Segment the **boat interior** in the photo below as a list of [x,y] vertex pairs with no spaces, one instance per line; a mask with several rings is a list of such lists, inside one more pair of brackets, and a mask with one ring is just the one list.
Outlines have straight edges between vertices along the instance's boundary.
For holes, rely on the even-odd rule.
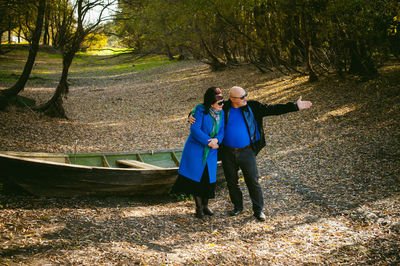
[[182,155],[181,149],[176,151],[154,151],[129,153],[73,153],[69,154],[55,153],[43,153],[21,152],[0,152],[2,154],[23,158],[70,164],[78,165],[102,167],[121,168],[155,169],[174,168],[179,167],[179,163]]

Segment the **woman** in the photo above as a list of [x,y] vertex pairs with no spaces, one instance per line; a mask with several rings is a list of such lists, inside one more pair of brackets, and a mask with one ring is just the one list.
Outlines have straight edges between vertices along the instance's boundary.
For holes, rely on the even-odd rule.
[[202,218],[206,215],[214,215],[213,211],[208,206],[209,198],[215,198],[215,187],[217,168],[217,154],[218,144],[222,142],[224,133],[224,115],[222,110],[223,104],[223,99],[220,88],[212,87],[205,92],[203,104],[196,106],[194,115],[196,122],[190,126],[190,133],[184,147],[178,173],[178,177],[171,191],[173,194],[180,194],[193,195],[196,206],[196,218]]

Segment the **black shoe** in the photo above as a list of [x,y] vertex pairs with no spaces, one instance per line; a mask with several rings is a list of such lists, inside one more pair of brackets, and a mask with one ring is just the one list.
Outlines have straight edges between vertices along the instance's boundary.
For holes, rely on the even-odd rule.
[[196,217],[200,219],[202,219],[204,216],[203,210],[199,209],[196,209],[195,216]]
[[206,207],[203,207],[203,213],[206,215],[213,216],[214,214],[214,213],[208,206],[204,206]]
[[234,208],[230,213],[229,212],[230,216],[235,216],[239,215],[242,211],[244,209],[240,208]]
[[209,199],[207,198],[202,198],[202,204],[203,212],[205,215],[209,215],[210,216],[214,215],[214,213],[208,206]]
[[258,212],[260,213],[254,213],[254,216],[257,220],[261,221],[265,221],[266,219],[266,217],[264,213],[262,212]]

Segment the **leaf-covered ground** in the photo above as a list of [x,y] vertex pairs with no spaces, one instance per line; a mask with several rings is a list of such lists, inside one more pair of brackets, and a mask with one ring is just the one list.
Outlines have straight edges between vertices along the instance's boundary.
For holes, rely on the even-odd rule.
[[[229,217],[227,213],[231,208],[225,183],[219,184],[216,199],[210,201],[216,216],[202,220],[194,218],[194,202],[169,197],[89,198],[42,198],[27,196],[2,196],[0,206],[0,262],[7,265],[22,264],[34,265],[71,264],[93,265],[100,264],[202,264],[252,265],[323,264],[358,264],[395,265],[400,263],[400,65],[395,63],[380,68],[381,78],[361,83],[355,78],[341,80],[334,76],[328,76],[315,83],[307,83],[307,78],[298,75],[262,74],[249,65],[214,73],[205,65],[191,61],[170,63],[158,58],[129,63],[124,56],[105,60],[82,57],[75,62],[70,78],[71,88],[64,105],[70,121],[45,117],[26,109],[11,107],[8,112],[0,112],[0,150],[57,152],[153,150],[182,147],[188,134],[187,113],[195,104],[199,103],[206,88],[213,85],[220,86],[226,96],[230,86],[237,85],[244,87],[249,93],[249,98],[268,103],[295,101],[301,95],[314,103],[310,110],[263,119],[268,144],[258,156],[258,162],[265,201],[266,222],[258,222],[253,218],[245,183],[241,182],[245,197],[245,212],[237,217]],[[60,69],[58,56],[40,53],[31,80],[22,94],[42,103],[50,98],[57,83]],[[18,74],[22,69],[26,53],[17,51],[0,57],[0,89],[9,86],[16,80],[10,73]]]

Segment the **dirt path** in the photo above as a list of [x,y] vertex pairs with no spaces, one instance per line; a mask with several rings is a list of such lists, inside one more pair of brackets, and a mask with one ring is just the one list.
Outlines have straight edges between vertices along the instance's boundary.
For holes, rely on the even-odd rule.
[[[267,138],[267,147],[257,156],[264,196],[267,221],[261,224],[253,218],[245,184],[241,183],[245,197],[245,212],[236,218],[228,217],[227,212],[231,209],[225,184],[219,184],[216,198],[210,202],[216,213],[214,217],[200,221],[193,216],[194,204],[189,201],[179,201],[168,196],[155,198],[91,198],[57,199],[25,197],[2,197],[0,205],[0,262],[8,265],[19,264],[41,265],[46,264],[169,264],[236,264],[256,265],[319,264],[400,264],[400,191],[399,187],[400,167],[400,65],[388,66],[381,69],[382,77],[377,80],[361,83],[353,79],[342,81],[334,77],[327,77],[316,83],[308,84],[305,77],[272,74],[262,75],[249,65],[212,74],[204,64],[188,61],[142,69],[124,69],[120,71],[107,69],[114,61],[95,65],[82,60],[76,64],[71,77],[71,90],[65,105],[70,121],[37,116],[28,110],[12,108],[6,113],[0,112],[0,150],[71,152],[76,143],[78,151],[120,151],[182,147],[188,134],[186,116],[189,110],[200,101],[205,89],[213,85],[221,86],[225,96],[231,85],[238,85],[248,89],[249,97],[265,103],[295,101],[300,95],[314,103],[311,110],[263,119]],[[23,94],[44,103],[52,94],[57,75],[50,73],[42,83],[39,79],[28,85]],[[9,83],[1,81],[0,88],[4,88]]]

